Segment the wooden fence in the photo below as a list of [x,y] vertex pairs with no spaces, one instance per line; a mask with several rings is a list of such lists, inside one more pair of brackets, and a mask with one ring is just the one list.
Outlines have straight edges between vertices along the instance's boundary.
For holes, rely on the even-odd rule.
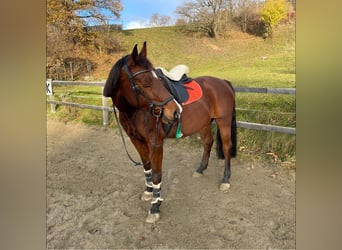
[[[72,81],[61,81],[48,79],[46,82],[46,92],[49,97],[49,100],[46,100],[47,104],[51,104],[51,108],[52,112],[55,112],[55,105],[62,105],[95,110],[103,110],[103,125],[108,125],[109,116],[109,112],[113,112],[113,108],[107,106],[107,102],[106,97],[102,96],[102,106],[83,104],[70,102],[56,101],[54,99],[53,90],[53,86],[73,85],[92,86],[98,86],[104,88],[105,81],[94,82]],[[287,127],[255,123],[245,122],[241,121],[237,121],[237,127],[256,130],[271,131],[289,134],[296,134],[296,128]],[[240,87],[235,87],[235,92],[240,93],[255,93],[274,94],[278,94],[295,95],[295,88],[262,88]]]

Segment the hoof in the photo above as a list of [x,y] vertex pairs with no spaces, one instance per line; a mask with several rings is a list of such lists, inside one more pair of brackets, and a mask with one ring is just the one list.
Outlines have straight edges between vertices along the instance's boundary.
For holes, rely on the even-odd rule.
[[149,224],[157,222],[160,218],[160,214],[158,213],[153,213],[153,214],[149,212],[149,213],[145,221],[147,222],[145,223],[151,223]]
[[142,195],[141,200],[146,201],[148,201],[152,199],[152,197],[153,193],[151,192],[144,191],[144,193]]
[[230,184],[228,183],[221,183],[220,188],[220,190],[224,192],[228,191],[229,187],[230,189]]
[[197,178],[204,176],[203,175],[203,174],[195,171],[192,175],[192,177]]

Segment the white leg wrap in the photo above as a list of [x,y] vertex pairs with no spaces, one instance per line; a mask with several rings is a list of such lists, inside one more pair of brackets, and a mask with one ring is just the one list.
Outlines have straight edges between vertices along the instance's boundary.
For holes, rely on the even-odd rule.
[[145,185],[148,187],[152,188],[152,169],[148,170],[144,170],[145,178]]
[[148,187],[153,187],[153,183],[149,182],[148,183],[145,179],[145,185]]
[[162,182],[158,183],[160,184],[153,184],[152,182],[153,191],[153,195],[152,199],[151,204],[157,203],[159,201],[163,201],[164,199],[160,197],[161,186]]
[[160,189],[161,187],[162,182],[158,183],[160,184],[153,184],[152,182],[152,187],[155,189]]
[[152,204],[157,203],[159,201],[163,201],[164,199],[160,197],[153,197],[151,203]]

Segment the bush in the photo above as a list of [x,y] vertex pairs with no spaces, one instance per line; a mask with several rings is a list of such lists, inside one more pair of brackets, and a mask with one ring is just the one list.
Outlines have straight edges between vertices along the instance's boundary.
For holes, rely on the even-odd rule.
[[283,0],[268,0],[267,2],[266,0],[264,7],[261,11],[261,19],[264,24],[265,24],[265,31],[264,36],[267,37],[272,37],[274,28],[282,19],[286,18],[287,10],[287,3]]

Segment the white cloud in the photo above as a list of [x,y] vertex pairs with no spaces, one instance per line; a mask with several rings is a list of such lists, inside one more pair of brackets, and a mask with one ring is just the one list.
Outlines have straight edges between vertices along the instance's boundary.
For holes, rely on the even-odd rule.
[[149,21],[137,20],[132,20],[134,21],[129,21],[126,25],[125,23],[123,29],[134,29],[145,28],[149,27]]

